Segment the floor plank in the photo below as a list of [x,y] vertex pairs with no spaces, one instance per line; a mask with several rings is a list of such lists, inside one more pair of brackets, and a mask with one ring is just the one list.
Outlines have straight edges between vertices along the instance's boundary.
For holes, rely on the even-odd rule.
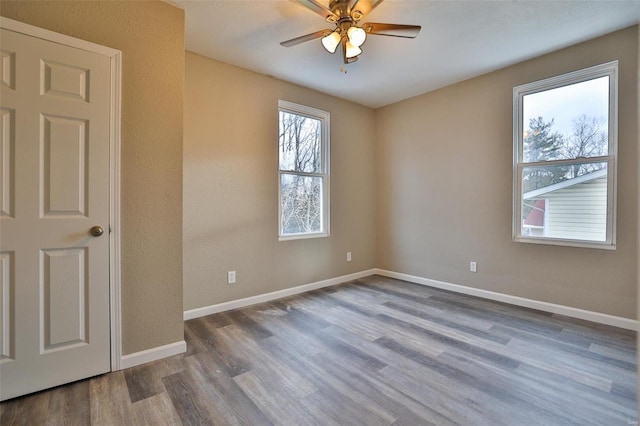
[[0,424],[5,425],[212,425],[531,425],[624,425],[637,423],[636,337],[635,332],[376,276],[372,276],[329,288],[184,322],[187,353],[0,403]]

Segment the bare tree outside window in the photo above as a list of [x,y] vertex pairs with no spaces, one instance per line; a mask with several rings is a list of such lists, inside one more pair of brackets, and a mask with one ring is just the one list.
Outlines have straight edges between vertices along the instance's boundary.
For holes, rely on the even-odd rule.
[[[607,121],[602,117],[597,117],[581,114],[572,119],[570,129],[563,134],[553,126],[556,120],[552,117],[548,119],[541,116],[529,119],[529,128],[523,134],[523,159],[525,163],[547,162],[557,160],[586,160],[607,155],[609,143]],[[527,192],[600,170],[606,167],[606,163],[596,162],[575,162],[571,164],[561,166],[532,168],[523,175],[522,186],[523,192]]]
[[[571,134],[564,145],[565,155],[566,158],[588,158],[606,156],[608,153],[608,132],[607,121],[601,117],[589,117],[584,114],[582,114],[573,120]],[[602,163],[585,163],[583,164],[575,164],[570,167],[568,178],[573,178],[602,169]]]

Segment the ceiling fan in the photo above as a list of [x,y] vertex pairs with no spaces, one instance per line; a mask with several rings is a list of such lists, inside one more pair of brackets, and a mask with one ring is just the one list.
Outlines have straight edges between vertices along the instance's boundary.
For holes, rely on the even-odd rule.
[[360,26],[359,21],[376,7],[381,4],[383,0],[331,0],[328,8],[316,0],[295,0],[320,16],[328,22],[335,24],[335,28],[322,30],[285,41],[280,43],[283,47],[290,47],[301,43],[320,38],[325,49],[330,53],[334,53],[341,44],[344,63],[348,64],[356,61],[362,52],[361,47],[365,41],[368,34],[406,38],[416,38],[422,26],[380,23],[365,23]]

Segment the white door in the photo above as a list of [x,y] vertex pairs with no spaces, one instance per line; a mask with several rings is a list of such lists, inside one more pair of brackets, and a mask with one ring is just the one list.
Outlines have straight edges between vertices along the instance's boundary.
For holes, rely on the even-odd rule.
[[[6,399],[110,371],[109,282],[109,219],[110,61],[108,57],[1,28],[0,136],[0,401]],[[101,236],[92,236],[90,230],[96,226],[105,230]]]

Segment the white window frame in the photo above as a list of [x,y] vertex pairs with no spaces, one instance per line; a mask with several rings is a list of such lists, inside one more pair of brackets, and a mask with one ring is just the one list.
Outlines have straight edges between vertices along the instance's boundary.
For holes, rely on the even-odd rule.
[[[513,173],[513,208],[512,227],[513,241],[520,242],[615,250],[616,246],[616,216],[617,204],[616,200],[617,154],[618,102],[618,60],[515,87],[513,91],[513,144],[514,148]],[[529,166],[552,165],[563,165],[587,162],[607,162],[607,214],[606,241],[596,241],[541,237],[522,236],[522,168]],[[523,163],[523,96],[582,82],[605,76],[609,77],[608,155],[597,157],[557,160]]]
[[[279,241],[314,238],[330,237],[330,172],[330,114],[329,112],[283,100],[278,100],[278,116],[281,111],[303,116],[321,121],[321,168],[320,173],[296,172],[281,170],[279,162],[279,151],[278,154],[278,237]],[[282,204],[281,183],[283,174],[316,177],[321,177],[323,182],[322,189],[322,205],[321,230],[318,232],[307,232],[291,234],[282,234]]]

